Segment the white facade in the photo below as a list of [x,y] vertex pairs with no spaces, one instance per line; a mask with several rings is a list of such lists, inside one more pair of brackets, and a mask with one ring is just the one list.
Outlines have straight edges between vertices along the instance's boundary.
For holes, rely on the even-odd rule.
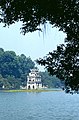
[[41,77],[39,74],[39,73],[38,69],[32,69],[28,76],[27,77],[27,89],[37,89],[42,88]]

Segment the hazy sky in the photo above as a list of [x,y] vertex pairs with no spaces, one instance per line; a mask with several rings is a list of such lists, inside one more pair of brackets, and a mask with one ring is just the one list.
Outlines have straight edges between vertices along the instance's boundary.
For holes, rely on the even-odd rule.
[[27,33],[25,36],[20,33],[21,31],[20,32],[21,23],[17,23],[13,25],[12,25],[8,28],[9,27],[4,28],[2,23],[1,25],[0,23],[0,48],[2,48],[6,51],[7,50],[11,51],[9,50],[16,51],[14,52],[18,55],[23,54],[27,55],[25,56],[28,57],[30,56],[32,60],[35,60],[40,57],[44,57],[45,55],[49,53],[49,51],[54,51],[52,50],[56,49],[56,46],[64,42],[64,38],[67,36],[62,32],[61,31],[59,32],[57,28],[51,28],[51,25],[47,24],[46,27],[46,29],[43,28],[45,27],[42,27],[44,31],[45,32],[39,32]]

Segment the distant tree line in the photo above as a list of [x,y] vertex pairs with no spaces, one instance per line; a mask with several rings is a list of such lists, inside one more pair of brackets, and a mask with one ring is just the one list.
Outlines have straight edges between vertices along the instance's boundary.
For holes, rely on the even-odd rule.
[[64,86],[64,82],[62,81],[59,80],[61,79],[58,79],[55,75],[53,76],[48,73],[48,71],[44,71],[46,72],[40,72],[41,78],[42,78],[42,82],[43,86],[45,86],[49,88],[63,88]]
[[[23,54],[19,55],[15,55],[17,54],[13,51],[4,51],[4,49],[0,48],[0,89],[19,89],[21,85],[22,86],[26,86],[27,78],[27,76],[30,71],[30,69],[31,69],[35,68],[35,64],[31,59],[30,57],[27,57]],[[42,80],[43,85],[50,87],[54,87],[58,86],[59,88],[60,84],[60,81],[57,79],[48,75],[48,72],[40,72],[40,73]]]
[[33,69],[35,65],[35,64],[31,59],[30,57],[27,57],[23,54],[19,55],[21,56],[17,55],[16,54],[16,53],[12,51],[4,51],[4,49],[0,48],[0,86],[2,89],[3,84],[6,89],[8,88],[12,89],[13,87],[14,89],[17,88],[17,90],[20,86],[21,85],[26,85],[26,77],[30,70],[31,69]]

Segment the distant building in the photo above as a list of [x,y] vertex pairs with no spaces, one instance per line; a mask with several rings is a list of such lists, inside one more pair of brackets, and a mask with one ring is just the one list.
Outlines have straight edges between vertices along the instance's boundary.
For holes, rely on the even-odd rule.
[[27,77],[27,89],[38,89],[42,88],[41,75],[40,77],[38,69],[31,69],[31,71]]

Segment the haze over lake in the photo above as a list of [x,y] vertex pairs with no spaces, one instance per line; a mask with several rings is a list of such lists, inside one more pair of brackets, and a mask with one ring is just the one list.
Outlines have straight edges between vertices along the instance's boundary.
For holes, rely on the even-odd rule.
[[8,93],[5,93],[1,92],[0,95],[0,120],[79,120],[79,95],[77,94],[72,95],[68,94],[66,94],[63,92],[42,92],[38,93],[32,92],[31,93],[27,92]]

